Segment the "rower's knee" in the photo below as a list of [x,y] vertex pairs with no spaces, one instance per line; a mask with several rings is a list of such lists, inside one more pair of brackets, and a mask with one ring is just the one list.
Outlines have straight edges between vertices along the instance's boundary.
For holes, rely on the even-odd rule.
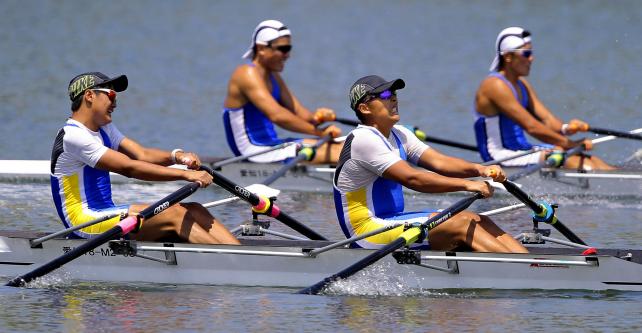
[[468,237],[469,234],[473,231],[477,224],[481,222],[481,217],[475,213],[464,211],[454,216],[451,220],[452,226],[456,231],[457,236],[461,241],[465,241]]

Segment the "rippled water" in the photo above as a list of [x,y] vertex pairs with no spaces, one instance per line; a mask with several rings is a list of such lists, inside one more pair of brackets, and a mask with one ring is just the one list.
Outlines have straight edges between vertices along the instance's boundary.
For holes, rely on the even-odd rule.
[[[70,78],[81,72],[99,70],[111,75],[125,73],[130,79],[130,88],[120,95],[114,119],[122,132],[144,144],[168,149],[179,147],[206,155],[229,156],[219,116],[227,80],[248,44],[252,28],[263,18],[281,18],[293,31],[294,50],[283,75],[299,99],[309,107],[330,106],[342,117],[354,117],[347,105],[347,89],[357,77],[374,73],[390,78],[402,77],[408,87],[399,93],[402,122],[418,126],[433,135],[469,143],[474,141],[470,111],[475,90],[492,60],[496,32],[509,25],[523,25],[534,33],[535,62],[530,78],[542,100],[563,119],[582,118],[597,126],[624,129],[640,128],[640,94],[642,5],[635,1],[477,1],[368,1],[216,1],[100,1],[0,1],[0,77],[0,159],[49,159],[52,139],[70,111],[65,89]],[[597,331],[637,332],[642,330],[642,295],[635,293],[545,291],[408,291],[386,267],[376,266],[362,277],[337,286],[329,296],[302,296],[289,289],[137,284],[76,283],[54,273],[40,285],[25,289],[0,287],[0,331],[33,332],[66,331],[139,332],[164,331],[358,331],[557,331],[574,332]],[[546,197],[560,204],[559,219],[594,246],[639,248],[642,235],[642,204],[635,198],[557,197],[553,192]],[[46,184],[0,183],[0,228],[50,232],[60,229]],[[331,195],[284,192],[278,197],[281,208],[329,238],[340,239]],[[180,187],[175,184],[159,185],[115,185],[116,202],[151,202]],[[596,147],[596,153],[613,163],[623,162],[640,148],[639,142],[616,140]],[[247,206],[239,202],[211,210],[231,228],[250,218]],[[496,216],[495,221],[512,234],[530,228],[528,211],[520,210]],[[449,206],[459,198],[451,196],[407,196],[407,210]],[[470,209],[483,212],[516,202],[507,196],[475,203]],[[220,189],[200,190],[189,199],[205,203],[227,196]],[[475,161],[478,155],[439,146],[445,152]],[[271,229],[290,232],[276,221]]]

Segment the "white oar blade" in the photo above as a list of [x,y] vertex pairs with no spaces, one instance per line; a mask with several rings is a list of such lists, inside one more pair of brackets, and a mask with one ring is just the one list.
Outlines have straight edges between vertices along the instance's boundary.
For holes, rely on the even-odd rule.
[[280,190],[261,184],[251,184],[253,185],[246,186],[246,189],[255,194],[260,196],[269,197],[275,197],[279,195],[280,194]]

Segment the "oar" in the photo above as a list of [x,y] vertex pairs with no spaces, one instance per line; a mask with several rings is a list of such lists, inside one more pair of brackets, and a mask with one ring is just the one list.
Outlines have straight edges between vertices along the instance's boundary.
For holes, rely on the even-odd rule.
[[[426,135],[425,132],[421,131],[416,127],[408,127],[420,140],[433,143],[440,144],[453,147],[477,152],[478,150],[477,146],[457,142],[449,140]],[[338,118],[334,121],[347,125],[352,126],[356,126],[360,124],[360,122],[354,120],[342,118]]]
[[252,153],[244,155],[234,157],[213,163],[211,165],[214,170],[225,165],[233,163],[238,161],[242,161],[255,156],[260,155],[276,150],[284,148],[288,146],[297,143],[295,142],[285,142],[278,145],[271,147],[267,149]]
[[598,134],[615,136],[617,137],[630,139],[637,140],[642,140],[642,135],[630,133],[615,130],[600,128],[598,128],[591,126],[588,129],[588,131]]
[[280,210],[269,198],[260,197],[228,179],[218,172],[217,172],[206,166],[202,165],[201,169],[210,173],[213,177],[213,182],[220,186],[229,192],[250,203],[255,211],[272,217],[312,240],[327,240],[327,239],[305,225]]
[[[268,186],[261,184],[252,184],[245,187],[249,191],[260,196],[269,198],[278,196],[280,194],[280,190],[272,188]],[[241,197],[235,196],[203,204],[203,207],[210,208],[224,204],[240,200]]]
[[545,149],[547,149],[540,146],[536,146],[528,150],[521,152],[515,154],[510,156],[485,162],[481,164],[485,166],[499,164],[503,162],[527,155],[533,154]]
[[[542,162],[528,166],[523,170],[508,177],[509,181],[513,181],[533,173],[544,167],[553,167],[559,164],[562,157],[556,155],[552,155]],[[585,149],[583,145],[579,145],[570,149],[565,152],[566,156],[571,156],[577,154]]]
[[454,215],[464,210],[476,200],[483,196],[479,193],[461,200],[422,223],[416,226],[413,226],[402,233],[399,237],[382,248],[365,257],[354,264],[335,274],[326,278],[311,286],[299,291],[300,294],[317,294],[329,284],[339,279],[344,279],[351,276],[389,254],[402,247],[413,243],[421,237],[425,237],[428,231],[436,227],[450,218]]
[[332,138],[328,135],[321,138],[314,144],[310,146],[302,148],[299,152],[296,157],[289,161],[278,170],[269,177],[262,182],[262,184],[267,185],[271,184],[286,173],[300,162],[304,160],[312,160],[314,156],[316,150],[322,145],[328,142]]
[[117,225],[103,233],[93,238],[89,239],[84,243],[70,251],[46,263],[30,272],[19,276],[9,281],[6,285],[15,287],[22,286],[27,283],[52,271],[109,241],[127,234],[138,227],[140,219],[147,219],[159,214],[172,205],[187,197],[196,191],[199,187],[199,182],[194,182],[188,184],[143,210],[136,216],[130,216],[120,221]]
[[544,203],[538,204],[526,193],[512,182],[508,180],[505,181],[501,182],[509,193],[513,194],[516,198],[532,209],[536,216],[540,218],[542,222],[548,223],[554,227],[563,235],[572,242],[583,245],[588,245],[561,222],[555,214],[554,208],[548,204]]

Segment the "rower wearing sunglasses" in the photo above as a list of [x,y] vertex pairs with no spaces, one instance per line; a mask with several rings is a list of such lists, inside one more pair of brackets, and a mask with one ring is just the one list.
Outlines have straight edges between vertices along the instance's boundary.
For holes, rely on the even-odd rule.
[[[143,146],[122,134],[112,122],[112,117],[117,105],[117,93],[126,90],[129,79],[124,75],[111,78],[97,71],[78,75],[71,80],[68,89],[73,114],[59,131],[54,142],[51,159],[51,189],[57,212],[64,225],[68,228],[106,216],[117,215],[104,221],[73,232],[70,237],[77,238],[92,238],[112,228],[126,215],[134,216],[148,206],[143,204],[115,205],[112,199],[109,171],[137,179],[157,181],[184,180],[190,182],[199,182],[203,188],[212,183],[212,176],[204,171],[196,171],[201,165],[197,155],[176,149],[170,152]],[[157,215],[143,221],[138,232],[130,236],[134,239],[152,241],[166,240],[208,244],[239,244],[238,240],[199,203],[181,203],[169,207]],[[172,164],[182,164],[187,166],[188,170],[166,167]]]
[[[400,119],[396,91],[406,86],[402,79],[387,81],[378,76],[372,75],[357,80],[352,86],[349,93],[350,105],[363,125],[359,125],[346,138],[334,176],[334,195],[336,211],[342,231],[348,239],[392,224],[403,223],[412,224],[426,221],[437,210],[427,210],[415,212],[404,212],[403,186],[425,193],[442,193],[459,191],[478,192],[488,198],[494,191],[487,182],[461,179],[467,177],[492,177],[496,182],[505,180],[505,174],[499,166],[483,166],[445,155],[428,146],[420,140],[408,129],[397,124]],[[484,252],[507,252],[522,253],[527,251],[521,244],[503,231],[487,217],[464,211],[428,232],[428,237],[413,247],[440,250],[450,250],[461,247]],[[405,229],[402,225],[393,229],[355,242],[352,246],[366,248],[379,248],[398,238]]]
[[[487,161],[505,158],[538,147],[545,150],[502,162],[503,166],[523,166],[540,163],[550,154],[552,149],[568,149],[583,143],[588,151],[591,147],[590,140],[572,140],[568,136],[574,134],[581,128],[589,128],[586,123],[578,119],[574,119],[565,124],[551,112],[539,99],[532,86],[524,77],[529,75],[533,59],[532,33],[519,27],[510,27],[501,31],[497,37],[495,45],[495,57],[490,68],[491,73],[481,82],[475,97],[475,111],[476,121],[474,126],[478,148],[483,161]],[[603,169],[607,170],[614,168],[595,156],[577,155],[559,160],[560,164],[567,168]],[[533,146],[526,138],[524,131],[546,144]]]
[[[300,143],[249,158],[251,162],[276,162],[295,157],[302,144],[315,144],[317,139],[278,138],[274,125],[290,131],[320,137],[327,136],[338,137],[341,133],[340,129],[332,125],[321,129],[318,125],[335,119],[335,112],[327,108],[319,108],[313,113],[303,106],[290,90],[280,74],[283,70],[292,48],[290,30],[281,21],[267,20],[258,24],[254,31],[249,49],[243,56],[249,63],[238,66],[230,78],[224,103],[223,118],[227,141],[234,154],[240,156],[266,150],[267,147],[276,146],[288,141],[295,141]],[[311,163],[336,163],[342,144],[326,143],[317,149]]]

